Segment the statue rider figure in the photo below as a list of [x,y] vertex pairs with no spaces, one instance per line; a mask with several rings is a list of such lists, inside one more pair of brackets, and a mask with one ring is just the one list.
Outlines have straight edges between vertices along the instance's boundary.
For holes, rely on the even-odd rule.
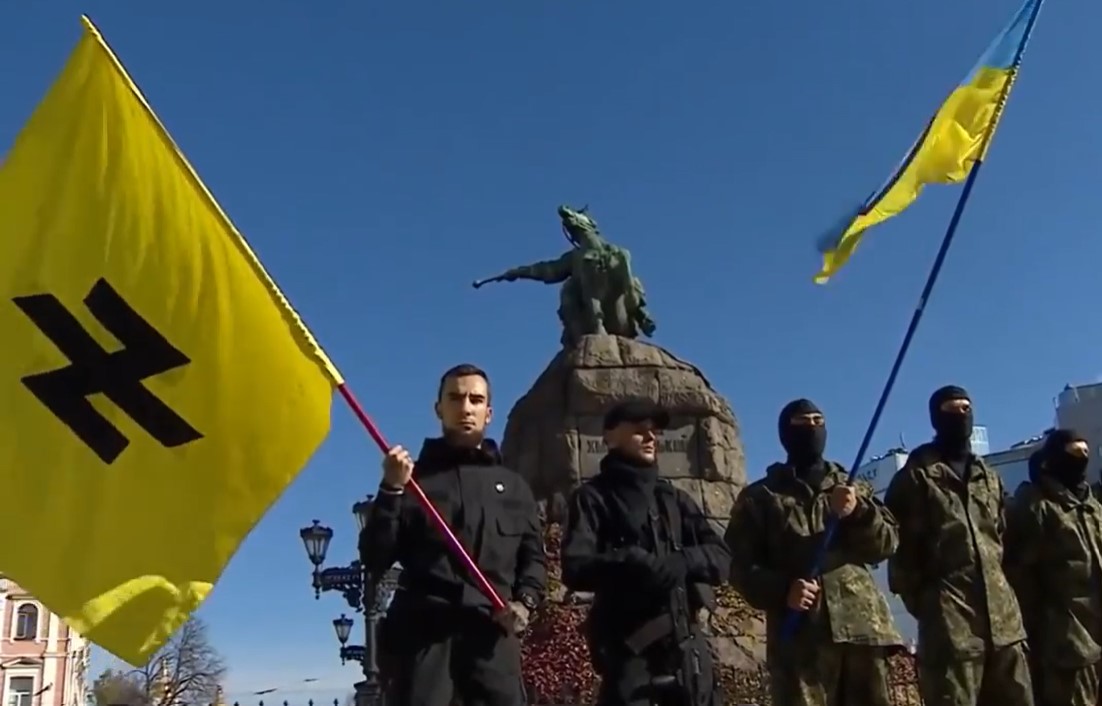
[[563,326],[562,344],[566,347],[573,345],[583,335],[616,335],[636,339],[640,333],[649,337],[655,332],[655,324],[647,311],[643,284],[632,274],[629,250],[604,240],[595,220],[586,213],[586,207],[579,210],[563,205],[558,208],[564,234],[573,247],[558,258],[512,268],[498,276],[473,283],[475,288],[491,282],[510,282],[522,279],[551,284],[562,284],[558,314]]

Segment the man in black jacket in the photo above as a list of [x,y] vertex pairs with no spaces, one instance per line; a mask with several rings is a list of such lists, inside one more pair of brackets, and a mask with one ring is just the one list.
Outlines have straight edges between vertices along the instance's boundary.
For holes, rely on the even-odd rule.
[[[520,476],[503,466],[495,443],[484,435],[492,416],[488,377],[474,365],[459,365],[446,372],[441,379],[435,410],[443,428],[442,438],[427,439],[416,461],[400,445],[391,449],[383,460],[383,477],[371,515],[358,540],[361,560],[369,574],[379,575],[397,561],[403,566],[398,588],[380,631],[379,646],[387,689],[387,703],[396,706],[449,706],[458,700],[468,706],[519,706],[526,701],[522,684],[519,634],[525,629],[530,613],[538,606],[546,590],[546,567],[541,523],[530,487]],[[416,480],[502,598],[508,602],[508,610],[497,611],[414,498],[404,491],[411,478]]]
[[728,549],[691,497],[657,475],[657,434],[669,424],[668,413],[648,400],[627,401],[611,409],[604,420],[604,438],[610,452],[602,459],[600,472],[573,493],[562,543],[562,580],[570,590],[595,593],[587,628],[595,669],[603,676],[598,702],[599,706],[631,706],[656,703],[701,706],[721,703],[716,694],[711,651],[695,618],[702,605],[701,593],[726,581],[731,562]]

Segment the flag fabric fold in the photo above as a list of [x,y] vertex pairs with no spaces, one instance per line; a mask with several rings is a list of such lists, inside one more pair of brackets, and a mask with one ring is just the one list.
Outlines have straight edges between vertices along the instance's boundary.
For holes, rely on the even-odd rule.
[[93,24],[85,17],[83,34],[64,68],[15,141],[0,171],[0,327],[6,342],[0,349],[0,491],[5,499],[5,520],[16,533],[0,545],[0,569],[83,635],[131,664],[143,664],[205,599],[245,537],[298,474],[328,433],[333,390],[343,379],[177,147]]
[[967,77],[947,98],[884,185],[873,193],[856,211],[847,215],[840,227],[826,234],[818,243],[823,265],[814,280],[820,284],[827,282],[850,258],[868,229],[884,222],[909,207],[927,184],[956,184],[964,181],[976,162],[984,158],[1016,76],[1029,35],[1043,0],[1026,0],[1009,24],[996,38]]

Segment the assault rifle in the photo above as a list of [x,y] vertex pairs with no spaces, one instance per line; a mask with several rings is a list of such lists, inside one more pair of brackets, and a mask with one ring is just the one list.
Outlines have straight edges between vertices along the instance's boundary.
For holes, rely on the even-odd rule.
[[[654,703],[666,706],[702,706],[709,701],[708,685],[702,683],[702,667],[699,642],[694,639],[691,626],[693,617],[689,603],[686,582],[682,581],[671,592],[668,611],[645,623],[627,639],[626,644],[636,655],[662,637],[671,636],[675,654],[669,665],[670,673],[656,676],[651,682]],[[657,508],[652,505],[649,511],[652,536],[656,555],[662,560],[669,555],[658,533],[661,520]],[[681,551],[680,530],[680,517],[675,508],[670,508],[665,526],[675,553]],[[676,498],[669,498],[671,506],[676,503]]]

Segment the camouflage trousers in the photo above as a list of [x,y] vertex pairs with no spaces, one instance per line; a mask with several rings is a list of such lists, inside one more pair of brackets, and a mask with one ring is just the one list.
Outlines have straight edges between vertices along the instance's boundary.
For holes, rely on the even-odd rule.
[[861,645],[829,643],[773,660],[770,666],[770,689],[774,706],[892,706],[888,681],[887,648]]
[[[982,657],[950,659],[924,658],[918,662],[919,687],[925,706],[1034,706],[1033,688],[1024,643],[990,650]],[[1068,702],[1062,702],[1064,706],[1069,706]]]
[[1046,665],[1035,665],[1032,675],[1035,693],[1036,706],[1098,706],[1100,702],[1100,687],[1102,663],[1079,669],[1061,669]]

